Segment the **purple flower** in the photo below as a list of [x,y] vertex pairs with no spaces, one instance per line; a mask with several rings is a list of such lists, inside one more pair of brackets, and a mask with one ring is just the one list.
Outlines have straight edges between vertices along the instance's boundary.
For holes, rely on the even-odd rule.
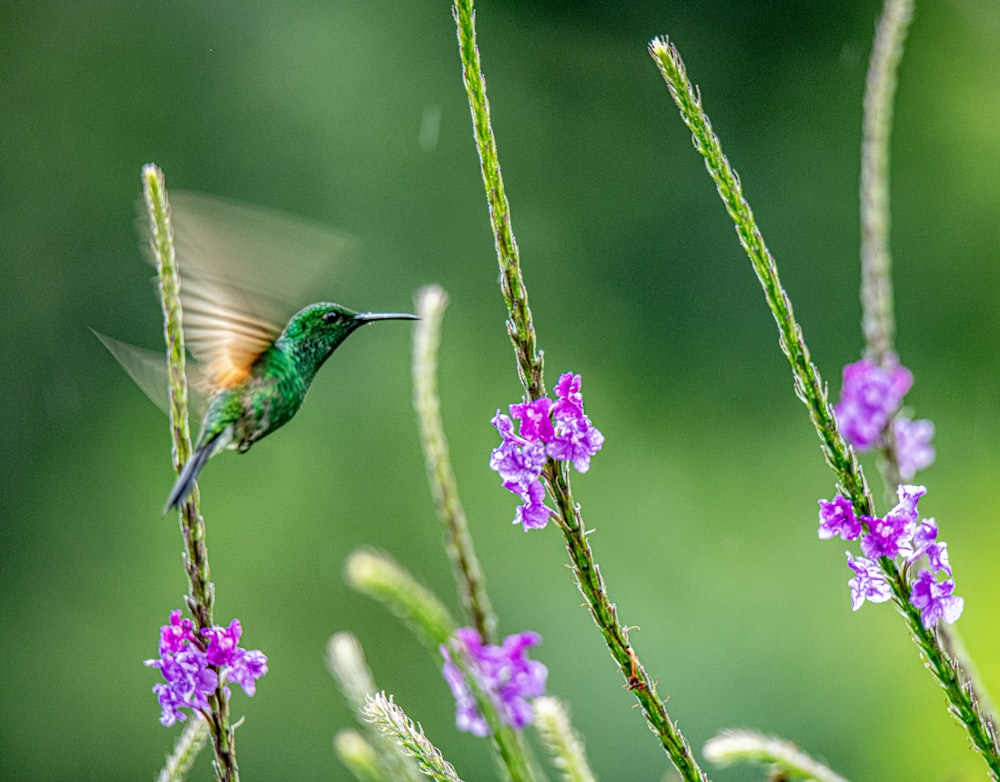
[[843,540],[854,540],[861,534],[862,528],[861,523],[854,514],[852,503],[844,497],[838,495],[832,502],[824,500],[819,500],[819,539],[829,539],[838,534]]
[[256,688],[256,680],[268,672],[267,658],[260,650],[251,650],[237,649],[232,661],[228,674],[228,680],[238,684],[248,696],[254,696]]
[[492,422],[502,436],[502,443],[491,452],[490,467],[499,473],[505,484],[513,482],[525,487],[538,480],[545,466],[546,452],[544,443],[538,440],[529,442],[514,434],[511,418],[498,412]]
[[556,403],[556,414],[568,407],[572,407],[578,410],[581,414],[583,410],[582,394],[580,392],[582,384],[581,377],[572,373],[564,373],[557,381],[554,390],[558,399]]
[[445,661],[442,668],[442,675],[449,686],[456,703],[456,726],[458,730],[482,737],[489,735],[490,730],[487,722],[479,710],[473,694],[469,688],[461,669],[452,661],[447,646],[442,644],[440,649]]
[[840,401],[835,407],[836,417],[845,440],[860,450],[868,450],[876,444],[889,422],[891,416],[899,407],[903,398],[912,385],[912,374],[904,367],[898,364],[887,369],[880,367],[868,359],[844,366]]
[[873,558],[884,556],[894,558],[899,555],[908,556],[912,550],[912,537],[918,526],[918,517],[917,504],[920,498],[926,494],[926,487],[903,484],[898,487],[897,494],[899,501],[889,512],[884,519],[880,518],[866,519],[869,533],[861,539],[862,552]]
[[571,461],[577,472],[584,473],[589,470],[590,460],[603,446],[604,436],[591,422],[587,416],[582,413],[578,416],[557,418],[555,424],[555,439],[548,445],[548,455],[556,460]]
[[555,459],[573,462],[574,468],[582,474],[589,470],[590,458],[600,450],[604,441],[604,436],[591,422],[584,412],[580,391],[581,383],[580,376],[565,372],[558,380],[555,389],[558,398],[552,410],[555,427],[554,440],[549,444],[548,455]]
[[902,515],[894,515],[890,513],[884,518],[872,518],[866,519],[869,529],[868,533],[861,538],[861,549],[866,556],[872,558],[884,557],[895,558],[900,552],[901,546],[908,542],[910,531],[905,519]]
[[912,421],[905,417],[899,417],[894,420],[892,425],[900,477],[906,480],[911,480],[917,472],[928,467],[934,462],[936,455],[935,449],[930,443],[935,431],[933,422],[926,420]]
[[170,612],[168,625],[161,626],[160,641],[160,650],[161,656],[182,651],[188,643],[194,640],[193,630],[194,624],[191,619],[182,618],[182,611],[177,609]]
[[875,603],[888,601],[892,595],[890,585],[886,580],[877,562],[863,557],[854,558],[847,552],[848,566],[857,574],[849,581],[852,609],[857,611],[866,600]]
[[543,397],[531,402],[510,405],[510,413],[513,418],[521,421],[519,432],[521,437],[528,441],[541,440],[547,442],[553,439],[554,433],[552,422],[549,416],[553,400]]
[[948,558],[946,542],[937,542],[938,529],[934,519],[923,519],[913,536],[911,549],[907,557],[907,565],[911,564],[923,556],[927,556],[928,564],[933,572],[951,576],[952,570]]
[[491,422],[501,435],[502,443],[505,444],[523,445],[526,441],[518,437],[514,430],[514,425],[510,416],[500,413],[499,408]]
[[915,525],[918,519],[917,503],[927,492],[926,487],[918,485],[901,484],[897,489],[897,497],[900,499],[896,506],[890,511],[888,515],[896,515],[902,517],[907,524]]
[[184,708],[203,710],[208,708],[207,698],[217,688],[217,675],[212,671],[199,665],[193,665],[196,674],[186,678],[175,677],[166,684],[157,684],[152,687],[161,708],[160,722],[168,728],[180,721],[186,721],[187,715],[179,709]]
[[546,493],[545,488],[541,481],[535,480],[526,487],[515,482],[504,483],[504,487],[522,497],[523,504],[517,508],[513,524],[521,523],[525,531],[532,529],[540,529],[546,526],[550,517],[556,512],[544,504]]
[[[517,510],[513,523],[521,523],[525,530],[545,528],[553,511],[544,504],[545,488],[540,479],[548,458],[571,462],[576,470],[582,473],[588,471],[591,457],[601,449],[605,438],[584,413],[579,375],[564,373],[555,385],[556,401],[546,397],[510,405],[510,416],[497,412],[491,422],[501,436],[501,444],[490,453],[490,468],[499,473],[504,486],[522,499],[522,504]],[[515,420],[520,422],[517,433],[514,424]]]
[[233,619],[228,628],[224,629],[217,626],[203,629],[201,633],[208,641],[206,654],[209,664],[218,667],[231,665],[233,660],[242,631],[241,624],[238,619]]
[[[861,539],[861,548],[866,557],[855,558],[848,552],[848,566],[856,573],[849,583],[853,610],[857,610],[865,601],[883,602],[892,598],[892,590],[876,559],[880,557],[902,558],[902,574],[906,574],[911,565],[925,557],[930,569],[921,569],[910,583],[910,603],[921,612],[921,620],[925,628],[932,629],[941,618],[951,624],[962,614],[964,600],[953,595],[954,583],[946,543],[937,540],[938,528],[934,519],[920,519],[917,507],[919,500],[927,493],[924,486],[904,484],[897,488],[899,503],[883,518],[861,517],[860,522],[854,522],[850,503],[838,496],[833,502],[820,501],[820,537],[830,538],[846,529],[851,533],[854,523],[868,530]],[[946,575],[946,580],[936,581],[936,575]]]
[[[501,647],[484,643],[476,630],[462,627],[456,631],[453,646],[455,652],[462,655],[479,689],[493,701],[502,723],[520,730],[533,720],[533,711],[528,699],[544,694],[547,669],[542,663],[527,659],[527,648],[538,644],[542,641],[537,633],[529,632],[506,636]],[[481,737],[489,734],[489,727],[478,706],[461,670],[453,660],[448,646],[443,644],[440,648],[445,661],[442,670],[456,700],[456,724],[459,729]]]
[[921,622],[926,629],[932,629],[941,619],[950,624],[955,622],[960,616],[964,607],[964,599],[953,595],[954,581],[950,579],[938,582],[929,570],[921,570],[911,585],[910,603],[921,612]]
[[160,640],[160,658],[144,661],[147,666],[159,669],[165,681],[152,687],[162,709],[161,723],[168,727],[187,718],[181,708],[204,711],[209,708],[208,697],[228,678],[236,682],[250,695],[254,694],[255,680],[267,672],[266,658],[259,650],[247,651],[237,646],[241,633],[241,625],[235,618],[227,628],[215,626],[203,629],[202,634],[208,641],[203,641],[193,634],[194,624],[190,619],[182,619],[180,610],[171,611],[169,624],[161,627]]
[[[214,692],[218,684],[218,674],[209,667],[204,652],[195,646],[193,637],[178,642],[172,651],[163,652],[161,643],[161,658],[145,661],[145,665],[159,669],[166,683],[157,684],[152,688],[162,709],[160,722],[167,727],[186,719],[186,714],[178,710],[183,707],[200,710],[208,708],[207,698]],[[161,631],[169,631],[170,626],[164,626]],[[161,640],[167,633],[161,632]]]

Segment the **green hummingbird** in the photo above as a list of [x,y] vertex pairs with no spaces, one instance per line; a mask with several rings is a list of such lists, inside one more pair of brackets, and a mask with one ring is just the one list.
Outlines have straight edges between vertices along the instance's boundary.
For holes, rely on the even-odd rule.
[[[270,290],[267,296],[247,287],[246,278],[266,286],[265,275],[280,280],[288,270],[303,277],[304,269],[341,250],[345,240],[327,229],[276,213],[197,194],[173,194],[171,201],[186,346],[197,363],[188,373],[196,392],[208,400],[193,453],[182,468],[168,497],[164,513],[183,504],[193,491],[196,479],[210,458],[227,447],[244,454],[255,442],[287,423],[299,409],[318,370],[342,342],[361,326],[377,321],[418,319],[413,314],[359,312],[328,302],[313,303],[293,314],[282,329],[276,316],[281,309]],[[166,367],[162,356],[97,335],[143,390],[156,401],[166,401]],[[293,262],[284,260],[289,247],[298,253]]]
[[183,467],[168,498],[165,512],[184,503],[193,489],[197,477],[209,459],[221,450],[228,447],[244,453],[257,441],[288,422],[302,405],[310,385],[318,370],[334,351],[350,334],[363,325],[379,320],[415,320],[415,315],[403,313],[358,313],[336,304],[316,303],[306,307],[292,317],[280,335],[268,338],[261,353],[246,356],[251,362],[238,364],[225,360],[215,376],[216,389],[209,402],[193,454]]

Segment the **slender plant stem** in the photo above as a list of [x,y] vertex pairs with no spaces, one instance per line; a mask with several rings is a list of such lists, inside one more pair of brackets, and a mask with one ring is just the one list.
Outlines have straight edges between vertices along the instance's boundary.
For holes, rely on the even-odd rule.
[[[145,199],[150,218],[152,241],[156,257],[167,350],[173,459],[175,470],[179,471],[192,452],[187,405],[187,388],[179,277],[176,264],[169,205],[163,172],[150,163],[142,169]],[[180,526],[185,545],[184,562],[189,582],[189,592],[185,600],[199,630],[213,626],[214,586],[211,582],[204,521],[198,509],[198,493],[196,489],[180,510]],[[229,720],[229,704],[222,680],[209,701],[209,710],[205,714],[213,741],[215,771],[220,782],[237,782],[239,777],[236,759],[234,731]]]
[[683,779],[691,781],[708,779],[700,768],[686,739],[669,717],[664,703],[657,693],[655,680],[649,676],[629,640],[628,627],[619,622],[616,606],[611,600],[587,538],[587,534],[579,505],[573,501],[565,468],[550,461],[546,469],[545,478],[557,506],[556,522],[562,531],[573,566],[573,573],[578,587],[585,598],[592,617],[603,637],[613,658],[618,665],[627,687],[639,702],[649,727],[656,736]]
[[[903,53],[905,40],[914,12],[914,0],[885,0],[876,31],[868,68],[863,108],[860,202],[861,206],[861,278],[862,326],[868,358],[882,367],[895,363],[894,333],[895,329],[891,271],[889,185],[890,140],[899,66]],[[981,707],[986,713],[992,710],[981,686],[974,687],[974,668],[959,637],[957,628],[940,628],[939,635],[945,648],[970,675],[966,686],[977,691]],[[878,463],[888,494],[901,481],[896,443],[890,426],[886,432],[888,442]]]
[[[889,150],[898,68],[903,53],[906,34],[913,15],[913,0],[885,0],[870,56],[863,105],[860,190],[862,327],[866,356],[878,366],[891,369],[897,362],[894,346],[895,323],[891,271],[889,187]],[[884,433],[886,442],[877,465],[883,479],[885,493],[890,504],[896,487],[901,481],[898,456],[892,425]]]
[[417,298],[417,313],[420,317],[414,333],[412,373],[414,390],[413,403],[418,419],[428,476],[438,515],[446,529],[446,547],[465,612],[482,639],[489,644],[497,644],[496,619],[485,586],[485,577],[476,555],[465,512],[459,497],[441,416],[441,406],[437,380],[438,352],[442,319],[447,303],[447,294],[438,286],[429,286],[419,292]]
[[[446,293],[438,286],[430,286],[420,291],[417,300],[417,314],[421,316],[414,333],[413,365],[414,405],[418,417],[428,474],[438,513],[446,528],[446,546],[464,610],[485,643],[498,644],[497,623],[485,586],[485,578],[476,555],[464,510],[458,497],[457,486],[448,455],[448,447],[440,412],[440,400],[437,388],[437,362],[441,323],[447,303]],[[511,779],[536,779],[539,775],[519,733],[493,717],[493,704],[481,693],[476,693],[480,706],[491,726],[491,739]]]
[[[528,398],[537,399],[545,394],[542,355],[536,345],[536,337],[516,243],[511,226],[510,208],[505,195],[476,38],[473,3],[469,0],[457,0],[454,7],[465,86],[468,97],[501,275],[501,289],[509,314],[507,329],[512,342],[521,380]],[[647,674],[627,637],[627,631],[618,620],[616,608],[609,598],[588,542],[579,506],[572,499],[567,470],[550,458],[545,471],[545,480],[557,506],[557,522],[565,537],[576,581],[626,683],[639,702],[649,725],[683,778],[691,781],[707,779],[699,767],[687,742],[668,716],[663,702],[656,694],[654,682]]]
[[435,594],[422,584],[408,571],[386,554],[363,548],[353,552],[348,558],[345,567],[345,580],[351,588],[383,604],[406,624],[429,650],[435,652],[454,635],[456,624],[446,607]]
[[[734,223],[740,240],[758,277],[779,330],[779,345],[791,364],[796,394],[807,407],[827,461],[837,476],[840,490],[852,501],[856,514],[874,516],[874,504],[863,472],[853,450],[847,446],[837,427],[825,385],[811,360],[801,330],[779,278],[776,264],[765,244],[749,205],[743,196],[740,180],[725,156],[708,118],[702,109],[700,96],[689,80],[679,52],[665,37],[651,41],[650,51],[686,124],[691,131],[694,147],[704,157],[708,171]],[[937,632],[923,627],[919,611],[909,602],[910,591],[904,575],[889,558],[883,557],[878,560],[893,592],[893,599],[923,655],[927,666],[946,692],[950,710],[965,727],[973,744],[982,755],[995,779],[1000,779],[1000,751],[992,719],[981,708],[971,683],[971,676],[946,650]]]
[[457,24],[463,78],[470,106],[477,148],[479,154],[501,276],[500,283],[509,314],[507,328],[517,359],[520,378],[530,398],[537,399],[545,395],[543,376],[543,356],[536,348],[536,337],[526,288],[521,275],[519,251],[511,226],[510,212],[500,168],[497,147],[490,118],[490,108],[476,40],[475,15],[472,0],[456,0],[453,10]]
[[825,458],[841,480],[843,493],[851,499],[858,515],[874,515],[873,501],[854,451],[847,446],[840,433],[821,378],[811,358],[794,315],[791,303],[780,283],[775,262],[764,242],[749,205],[743,197],[741,182],[724,155],[707,116],[703,113],[700,96],[688,79],[684,65],[675,47],[665,37],[651,41],[650,53],[659,68],[685,123],[692,132],[692,140],[696,149],[705,159],[707,169],[734,223],[739,239],[751,262],[779,330],[779,345],[792,366],[796,394],[806,405],[821,442]]
[[913,15],[913,0],[886,0],[877,28],[869,63],[863,106],[862,146],[860,187],[861,245],[861,279],[862,325],[868,357],[881,367],[894,360],[894,339],[895,327],[891,273],[889,187],[889,147],[898,70],[907,31]]
[[[361,733],[353,729],[342,729],[335,734],[333,740],[334,750],[338,758],[347,769],[357,782],[395,782],[394,778],[383,774],[378,765],[378,756],[375,749]],[[418,773],[421,782],[423,782],[423,775]],[[396,751],[394,743],[392,751]]]

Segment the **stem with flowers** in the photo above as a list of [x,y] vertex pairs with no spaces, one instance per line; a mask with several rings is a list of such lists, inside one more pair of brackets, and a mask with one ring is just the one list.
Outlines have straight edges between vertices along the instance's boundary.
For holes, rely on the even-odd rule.
[[[691,131],[694,146],[703,158],[762,287],[779,330],[779,345],[792,366],[795,391],[809,411],[827,461],[837,476],[838,486],[866,533],[889,526],[893,511],[884,519],[875,518],[873,500],[863,471],[853,449],[845,441],[817,368],[813,364],[790,302],[780,282],[775,261],[766,246],[743,193],[740,181],[725,155],[702,106],[700,96],[687,77],[685,66],[675,46],[664,37],[651,41],[650,51],[686,124]],[[885,590],[900,612],[929,669],[946,692],[951,713],[959,720],[990,769],[991,777],[1000,780],[1000,748],[991,718],[980,706],[969,673],[949,654],[936,625],[940,614],[954,617],[955,599],[924,580],[907,583],[908,559],[900,568],[895,562],[896,552],[879,550],[852,586]],[[898,526],[900,536],[893,541],[909,545],[915,528],[915,517]],[[918,601],[937,612],[935,616],[918,608]],[[868,565],[876,561],[881,574],[876,575]],[[902,506],[904,490],[918,487],[899,487]]]
[[[903,53],[905,40],[914,12],[914,0],[886,0],[876,30],[866,79],[863,112],[860,190],[862,332],[864,337],[866,357],[879,367],[892,371],[896,362],[894,342],[895,329],[891,272],[889,178],[890,142],[898,69]],[[913,421],[898,415],[892,426],[888,426],[878,465],[886,488],[899,484],[903,475],[928,464],[934,457],[934,450],[928,443],[935,429],[929,420]],[[938,630],[942,645],[957,661],[959,674],[967,677],[963,686],[991,724],[995,721],[982,687],[975,682],[974,669],[955,628],[942,628]]]
[[[143,168],[144,196],[149,214],[163,310],[169,372],[170,406],[169,410],[173,444],[172,452],[175,470],[179,471],[192,452],[187,404],[187,383],[185,371],[185,353],[179,283],[164,173],[157,167],[150,164]],[[185,545],[184,562],[190,586],[186,601],[199,631],[213,627],[214,586],[211,582],[204,521],[199,511],[199,497],[196,489],[180,510],[180,526]],[[229,722],[228,693],[220,680],[208,700],[208,708],[204,713],[212,736],[217,778],[226,782],[236,782],[239,778],[235,749],[234,731]]]
[[[501,289],[508,312],[507,330],[513,346],[521,381],[530,404],[545,398],[542,355],[538,348],[526,287],[521,271],[519,252],[511,225],[510,209],[505,193],[476,38],[473,0],[456,0],[454,7],[464,81],[469,103],[501,275]],[[549,455],[543,469],[544,482],[557,507],[555,519],[565,538],[576,582],[626,684],[641,706],[649,725],[684,780],[707,780],[685,739],[668,715],[663,702],[656,692],[655,680],[649,676],[629,640],[627,629],[619,619],[591,550],[580,507],[572,498],[568,464]]]
[[[235,749],[235,731],[229,716],[229,682],[238,683],[249,696],[255,693],[255,681],[267,671],[267,658],[258,650],[244,650],[237,645],[242,631],[239,621],[234,619],[226,629],[213,624],[214,586],[210,580],[205,524],[198,507],[199,499],[197,487],[180,508],[180,526],[185,545],[184,562],[190,586],[185,600],[194,620],[182,619],[180,610],[171,613],[169,624],[161,627],[159,657],[145,663],[160,670],[166,682],[153,686],[162,708],[161,722],[168,726],[187,718],[180,709],[185,707],[207,723],[215,756],[213,764],[218,782],[238,782],[239,774]],[[144,195],[150,219],[151,243],[155,254],[163,312],[168,364],[170,412],[174,467],[178,472],[192,454],[187,404],[187,386],[180,288],[164,173],[152,163],[143,168]],[[178,750],[187,754],[191,750],[185,743]]]

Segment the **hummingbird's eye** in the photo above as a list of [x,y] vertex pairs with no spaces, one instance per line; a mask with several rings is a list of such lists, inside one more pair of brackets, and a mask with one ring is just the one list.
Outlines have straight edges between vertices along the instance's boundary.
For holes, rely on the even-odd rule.
[[324,313],[323,317],[324,323],[332,325],[340,322],[344,319],[341,313],[334,311],[329,311]]

